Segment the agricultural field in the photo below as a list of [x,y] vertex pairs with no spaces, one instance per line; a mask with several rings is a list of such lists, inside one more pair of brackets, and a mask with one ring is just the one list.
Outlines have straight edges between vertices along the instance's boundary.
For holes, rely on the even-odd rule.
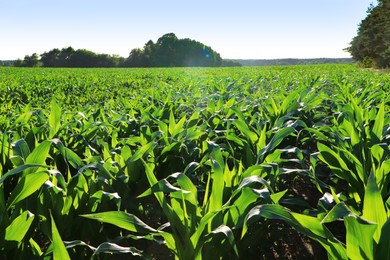
[[129,258],[154,259],[269,259],[277,258],[388,259],[390,239],[390,115],[390,75],[361,70],[352,65],[318,65],[310,66],[221,68],[85,69],[0,68],[0,259],[110,259],[116,256]]

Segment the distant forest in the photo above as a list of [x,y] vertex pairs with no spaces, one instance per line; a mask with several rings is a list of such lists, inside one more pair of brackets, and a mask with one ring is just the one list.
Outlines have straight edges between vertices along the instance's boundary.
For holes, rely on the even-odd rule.
[[127,58],[116,55],[98,54],[86,49],[76,49],[69,47],[58,49],[56,48],[41,54],[26,55],[23,60],[9,61],[0,61],[0,66],[31,67],[95,67],[204,67],[237,66],[258,66],[281,65],[313,64],[334,63],[352,63],[352,59],[329,59],[325,58],[313,59],[278,59],[266,60],[262,59],[256,60],[232,59],[222,59],[220,55],[210,47],[197,41],[186,38],[182,39],[177,38],[174,33],[168,33],[159,38],[155,43],[151,40],[146,43],[143,48],[136,48],[132,50]]
[[[221,67],[244,66],[276,66],[299,65],[322,64],[350,64],[354,62],[352,58],[324,58],[302,59],[298,59],[290,58],[288,59],[222,59]],[[108,59],[111,60],[105,66],[100,63],[96,63],[91,66],[79,66],[82,67],[151,67],[153,66],[141,66],[140,64],[136,64],[129,66],[129,63],[126,63],[126,59],[116,56],[110,56],[114,59]],[[0,66],[24,66],[20,64],[21,60],[19,61],[13,61],[9,60],[7,61],[0,61]],[[48,67],[60,67],[62,66],[45,66]],[[72,66],[64,66],[61,67],[70,67]]]
[[199,67],[242,66],[238,62],[223,60],[220,55],[210,47],[191,39],[178,39],[175,34],[170,33],[162,36],[155,43],[151,40],[147,42],[143,48],[136,48],[132,50],[127,58],[121,57],[117,55],[98,54],[86,49],[74,49],[70,47],[59,49],[56,48],[41,54],[26,55],[23,60],[9,61],[3,61],[0,65],[6,66],[27,67],[84,67],[88,68],[97,67]]
[[278,65],[282,66],[287,65],[295,65],[318,64],[336,64],[353,63],[353,59],[351,58],[323,58],[303,59],[299,59],[289,58],[287,59],[236,59],[226,60],[232,62],[239,63],[244,66],[274,66]]

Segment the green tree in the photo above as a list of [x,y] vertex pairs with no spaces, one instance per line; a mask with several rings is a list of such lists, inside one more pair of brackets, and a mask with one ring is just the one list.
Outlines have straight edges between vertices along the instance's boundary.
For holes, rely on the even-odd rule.
[[75,50],[71,47],[60,49],[54,49],[47,52],[41,54],[41,62],[43,67],[124,67],[125,58],[115,55],[101,54],[97,54],[91,51],[85,49],[81,49]]
[[200,66],[207,66],[212,67],[217,66],[221,66],[222,60],[220,54],[212,50],[211,47],[207,46],[199,42],[189,39],[178,39],[174,33],[168,33],[159,38],[156,43],[150,40],[145,45],[143,49],[136,48],[132,50],[126,61],[126,66],[131,67],[177,67]]
[[98,58],[96,54],[94,52],[83,49],[79,49],[71,53],[69,57],[68,64],[69,67],[97,67]]
[[27,55],[24,58],[23,66],[24,65],[26,67],[38,67],[39,65],[39,60],[40,58],[38,54],[36,53],[32,54],[31,56]]
[[367,16],[359,25],[357,35],[352,40],[349,47],[346,50],[351,53],[354,60],[367,67],[377,67],[382,68],[390,66],[390,0],[379,0],[376,6],[371,5],[367,12]]
[[13,64],[14,67],[23,67],[24,65],[24,64],[23,60],[19,59],[17,59]]
[[145,54],[145,51],[139,48],[136,48],[131,51],[129,56],[126,62],[126,65],[129,67],[149,67],[150,62]]
[[60,61],[60,57],[61,51],[58,49],[56,48],[48,52],[41,54],[41,58],[42,66],[45,67],[60,67],[61,62]]
[[178,59],[177,55],[177,51],[178,39],[175,34],[171,33],[168,33],[159,38],[156,43],[155,56],[156,63],[155,65],[159,67],[172,67],[176,65]]
[[71,58],[75,51],[72,47],[66,47],[68,48],[64,48],[60,51],[59,58],[59,67],[71,67]]

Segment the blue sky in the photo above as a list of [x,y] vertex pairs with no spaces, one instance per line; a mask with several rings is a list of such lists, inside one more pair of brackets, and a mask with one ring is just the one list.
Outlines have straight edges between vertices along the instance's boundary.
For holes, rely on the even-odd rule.
[[98,53],[118,54],[127,57],[132,48],[141,47],[150,39],[156,41],[162,34],[173,32],[180,38],[191,38],[210,46],[225,58],[259,59],[284,58],[349,57],[349,54],[342,51],[356,34],[358,23],[365,18],[367,9],[375,0],[244,0],[237,1],[227,0],[204,1],[167,0],[163,1],[151,0],[135,1],[127,0],[51,0],[0,0],[0,60],[22,58],[27,54],[40,53],[53,49],[69,46],[88,49]]

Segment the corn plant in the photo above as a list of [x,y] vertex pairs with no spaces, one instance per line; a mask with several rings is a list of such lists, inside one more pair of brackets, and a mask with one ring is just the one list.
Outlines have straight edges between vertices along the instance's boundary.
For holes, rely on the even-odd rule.
[[[266,218],[285,221],[300,232],[317,241],[326,249],[329,259],[386,259],[388,256],[388,244],[390,240],[389,233],[389,214],[376,183],[374,174],[370,174],[365,192],[363,211],[361,216],[357,214],[336,196],[333,198],[337,203],[322,219],[310,216],[292,212],[286,208],[278,205],[261,205],[254,208],[250,211],[246,217],[242,235],[244,236],[247,230],[247,226],[260,218]],[[325,224],[339,220],[343,220],[346,228],[346,242],[344,243],[337,239],[328,229]]]

